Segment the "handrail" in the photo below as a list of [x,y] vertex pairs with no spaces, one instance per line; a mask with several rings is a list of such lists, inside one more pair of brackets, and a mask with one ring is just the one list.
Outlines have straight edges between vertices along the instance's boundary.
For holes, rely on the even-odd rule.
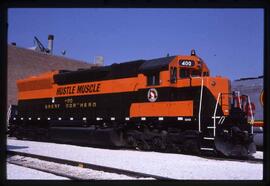
[[241,110],[242,109],[242,105],[240,95],[240,91],[236,91],[238,95],[239,106]]
[[203,77],[201,77],[201,87],[200,98],[199,107],[198,118],[198,122],[199,128],[198,126],[199,132],[201,132],[201,110],[202,104],[203,90],[203,85],[204,81],[203,83]]
[[10,105],[7,112],[7,126],[9,124],[9,120],[11,115],[11,109],[12,105]]
[[253,112],[251,106],[250,98],[248,95],[248,103],[251,117],[251,132],[253,135],[253,127],[254,121]]
[[218,93],[218,97],[216,103],[214,113],[213,115],[214,119],[214,127],[213,125],[214,129],[214,138],[215,136],[216,129],[215,131],[216,127],[216,116],[217,108],[219,101],[221,93]]

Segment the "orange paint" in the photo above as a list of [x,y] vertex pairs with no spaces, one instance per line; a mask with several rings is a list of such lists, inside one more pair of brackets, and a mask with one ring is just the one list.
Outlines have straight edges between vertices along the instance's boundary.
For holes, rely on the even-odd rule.
[[[176,87],[174,88],[201,86],[202,78],[204,82],[204,87],[207,87],[217,100],[218,93],[229,93],[230,91],[229,81],[227,78],[203,76],[180,78],[179,73],[181,68],[196,70],[199,72],[207,72],[209,75],[209,70],[204,62],[196,56],[176,56],[168,66],[168,70],[159,72],[160,80],[159,85],[151,86],[147,86],[147,76],[144,74],[140,74],[136,77],[99,81],[79,83],[66,85],[58,85],[54,83],[53,76],[59,72],[57,71],[50,72],[20,80],[17,81],[18,90],[18,100],[53,98],[71,96],[77,96],[94,95],[127,92],[134,92],[140,89],[144,89],[164,87]],[[156,115],[161,116],[193,116],[193,101],[171,101],[173,102],[151,103],[134,103],[130,109],[133,116],[152,116]],[[222,108],[225,115],[229,115],[230,105],[230,98],[227,94],[222,97]],[[177,68],[176,80],[174,84],[170,80],[171,76],[170,68]],[[184,66],[179,65],[179,60],[192,60],[194,64],[191,66]],[[152,111],[148,111],[149,108]]]
[[155,117],[164,116],[170,117],[173,116],[193,116],[193,101],[172,101],[170,102],[157,102],[137,103],[133,103],[131,104],[130,113],[130,117],[146,117],[157,116]]
[[[53,84],[51,88],[50,87],[42,89],[36,90],[31,90],[30,85],[32,82],[28,81],[29,85],[29,90],[30,91],[19,91],[19,97],[17,97],[21,100],[30,99],[36,99],[56,97],[77,96],[91,95],[102,94],[112,93],[127,92],[131,92],[136,91],[137,78],[133,78],[126,78],[113,80],[109,80],[92,82],[88,83],[89,82],[82,83],[65,85],[61,85]],[[98,92],[94,91],[85,93],[81,93],[84,91],[80,91],[80,87],[85,86],[90,86],[94,84],[95,85],[99,84],[99,90]],[[57,94],[59,89],[60,88],[69,88],[66,94]],[[41,80],[37,79],[36,79],[36,83],[37,83]],[[21,86],[21,82],[18,82],[18,86]],[[74,91],[68,91],[73,88],[74,86]]]

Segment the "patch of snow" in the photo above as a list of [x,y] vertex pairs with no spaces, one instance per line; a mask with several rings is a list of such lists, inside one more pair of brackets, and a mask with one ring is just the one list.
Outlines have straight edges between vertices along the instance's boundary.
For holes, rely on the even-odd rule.
[[13,150],[41,155],[54,157],[76,161],[112,167],[134,171],[177,179],[218,180],[261,180],[263,177],[263,165],[259,163],[242,162],[222,160],[216,160],[195,156],[179,154],[152,152],[145,152],[130,150],[126,150],[104,149],[63,144],[28,141],[7,139],[7,145],[8,149]]
[[253,154],[254,158],[263,159],[263,152],[262,151],[257,151],[254,155]]

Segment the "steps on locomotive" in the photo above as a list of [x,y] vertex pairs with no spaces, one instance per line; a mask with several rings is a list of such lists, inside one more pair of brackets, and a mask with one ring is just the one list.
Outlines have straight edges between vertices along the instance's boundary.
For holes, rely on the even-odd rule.
[[216,147],[216,133],[217,125],[222,124],[226,118],[223,114],[222,116],[212,116],[212,121],[214,122],[210,122],[210,124],[205,127],[207,128],[204,129],[202,138],[201,143],[201,151],[210,152],[216,153],[218,151]]
[[216,124],[216,119],[220,119],[219,121],[220,123],[220,121],[222,117],[223,116],[213,116],[212,119],[213,119],[213,123],[206,126],[206,127],[203,132],[201,143],[201,151],[213,151],[214,153],[215,149],[215,137],[216,129],[215,122]]
[[215,151],[215,147],[214,140],[215,139],[213,135],[209,135],[203,134],[202,137],[200,150],[203,151]]
[[200,150],[203,151],[215,151],[215,148],[214,137],[204,136],[202,138]]

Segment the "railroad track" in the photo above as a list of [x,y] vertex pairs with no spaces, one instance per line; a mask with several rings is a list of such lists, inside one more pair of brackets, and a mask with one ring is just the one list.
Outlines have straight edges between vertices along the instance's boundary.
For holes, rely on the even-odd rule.
[[80,178],[76,176],[70,175],[72,174],[67,174],[57,170],[52,170],[45,168],[39,167],[41,166],[29,165],[25,164],[24,160],[18,161],[20,160],[7,160],[7,163],[12,164],[23,167],[39,171],[46,173],[52,174],[58,176],[70,179],[71,180],[80,180]]
[[[98,165],[87,163],[69,160],[39,155],[23,152],[14,151],[8,150],[7,153],[10,156],[14,156],[16,155],[25,157],[34,158],[45,161],[50,162],[61,164],[71,165],[72,166],[81,167],[98,171],[102,171],[108,173],[112,173],[121,175],[125,175],[129,177],[138,178],[148,178],[158,180],[175,180],[171,178],[154,175],[138,172],[127,170],[110,167]],[[26,167],[49,173],[68,178],[72,180],[78,180],[82,179],[82,178],[74,176],[74,175],[67,174],[53,170],[47,170],[42,168],[38,168],[30,166],[26,166]],[[18,165],[22,166],[22,164],[15,161],[8,161],[9,163]]]

